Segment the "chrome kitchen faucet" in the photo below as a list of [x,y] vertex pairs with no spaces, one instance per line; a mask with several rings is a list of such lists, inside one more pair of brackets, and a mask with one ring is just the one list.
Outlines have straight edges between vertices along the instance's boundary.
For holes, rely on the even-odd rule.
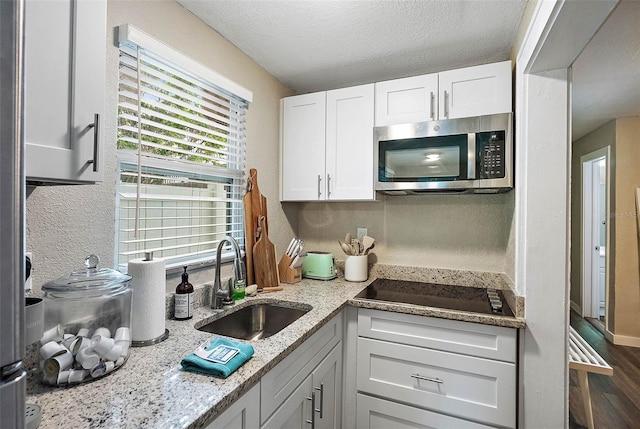
[[233,293],[233,281],[229,282],[227,290],[224,290],[221,286],[220,272],[221,266],[221,255],[223,246],[226,241],[233,246],[235,253],[234,261],[233,263],[235,280],[245,280],[245,275],[244,264],[242,260],[241,251],[237,242],[232,236],[225,236],[220,241],[217,247],[215,266],[215,277],[211,301],[211,308],[216,309],[223,308],[224,305],[232,305],[233,301],[231,297]]

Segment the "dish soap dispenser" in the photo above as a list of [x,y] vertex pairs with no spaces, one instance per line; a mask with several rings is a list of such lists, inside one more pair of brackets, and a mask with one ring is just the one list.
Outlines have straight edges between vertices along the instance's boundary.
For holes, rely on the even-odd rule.
[[175,308],[174,315],[176,320],[186,320],[192,318],[193,314],[193,297],[194,287],[188,280],[187,266],[184,266],[184,271],[182,275],[182,282],[176,287],[175,298]]
[[244,299],[245,297],[246,280],[245,275],[246,270],[243,261],[240,259],[236,259],[234,262],[234,271],[236,276],[233,281],[232,297],[231,297],[233,301]]

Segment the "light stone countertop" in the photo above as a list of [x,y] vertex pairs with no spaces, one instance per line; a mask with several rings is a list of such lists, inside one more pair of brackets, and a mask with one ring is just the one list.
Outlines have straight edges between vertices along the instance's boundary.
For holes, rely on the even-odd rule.
[[[291,285],[283,284],[284,291],[259,294],[239,302],[223,311],[233,311],[252,302],[283,301],[312,305],[313,309],[278,333],[268,338],[251,342],[255,351],[254,356],[225,380],[181,370],[180,361],[204,342],[213,338],[214,334],[197,331],[193,326],[199,321],[210,318],[220,311],[206,307],[195,308],[193,319],[186,321],[166,320],[166,327],[170,333],[169,338],[161,343],[148,347],[132,348],[128,359],[122,367],[101,379],[67,388],[48,387],[40,383],[34,369],[28,375],[27,402],[43,407],[41,429],[58,428],[201,428],[251,387],[274,366],[339,312],[345,305],[349,305],[518,328],[526,326],[522,314],[511,306],[517,317],[495,316],[417,306],[352,299],[377,276],[385,274],[384,266],[372,270],[368,281],[360,283],[347,282],[341,277],[331,281],[307,280]],[[421,272],[417,280],[437,282],[433,275],[425,276]],[[489,273],[490,283],[495,282],[495,274]],[[477,283],[478,272],[469,276]],[[517,307],[524,306],[516,298]]]

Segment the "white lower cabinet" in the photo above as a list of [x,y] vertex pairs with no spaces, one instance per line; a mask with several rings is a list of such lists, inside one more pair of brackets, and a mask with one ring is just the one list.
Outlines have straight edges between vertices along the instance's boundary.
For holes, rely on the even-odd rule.
[[358,324],[356,382],[357,388],[357,428],[392,427],[484,427],[488,425],[492,427],[513,428],[516,424],[517,388],[516,343],[517,330],[473,323],[364,309],[358,309]]
[[426,428],[441,429],[471,429],[490,428],[492,427],[441,414],[362,394],[357,394],[357,425],[358,429],[363,429],[367,428],[376,429],[409,429]]
[[311,376],[308,376],[279,407],[274,413],[261,427],[264,429],[295,428],[304,428],[311,416],[312,412],[312,405],[310,400],[309,393],[312,389],[312,381]]
[[[517,331],[510,328],[360,308],[349,308],[332,319],[273,368],[253,387],[206,427],[228,429],[281,429],[394,428],[515,428],[517,397]],[[346,329],[343,343],[343,325]],[[352,368],[343,372],[343,366]]]
[[295,428],[303,428],[310,427],[311,429],[326,428],[340,428],[341,388],[342,345],[340,342],[322,362],[294,391],[277,409],[261,428],[266,429]]
[[314,334],[261,379],[260,406],[260,420],[263,428],[339,428],[341,419],[342,387],[342,313],[340,313]]
[[313,372],[312,377],[313,384],[312,405],[314,410],[313,425],[314,429],[337,429],[341,427],[342,405],[342,343],[339,343]]
[[259,382],[205,427],[209,429],[252,429],[259,428],[267,429],[278,428],[295,429],[340,428],[342,403],[342,344],[343,314],[339,313],[261,378]]
[[205,427],[207,429],[253,429],[259,427],[259,417],[260,383],[258,383],[238,399],[228,408]]

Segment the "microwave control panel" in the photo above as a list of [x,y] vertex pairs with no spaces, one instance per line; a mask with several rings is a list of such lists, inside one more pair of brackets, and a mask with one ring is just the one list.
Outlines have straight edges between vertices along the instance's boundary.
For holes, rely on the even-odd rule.
[[496,179],[505,177],[505,131],[496,131],[494,132],[484,132],[476,134],[477,144],[477,167],[479,179]]

